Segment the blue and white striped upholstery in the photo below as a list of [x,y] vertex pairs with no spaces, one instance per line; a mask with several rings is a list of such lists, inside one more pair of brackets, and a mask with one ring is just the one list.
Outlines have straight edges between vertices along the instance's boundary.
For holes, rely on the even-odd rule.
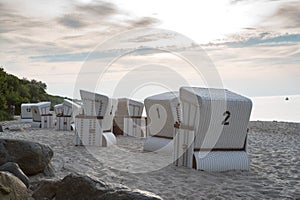
[[249,161],[248,157],[247,152],[243,151],[217,151],[205,152],[201,152],[197,151],[199,152],[194,152],[194,154],[196,162],[196,169],[201,170],[213,172],[218,172],[232,170],[249,170]]
[[[196,88],[190,87],[182,87],[180,90],[180,98],[182,102],[183,116],[182,124],[185,126],[193,127],[195,131],[195,149],[210,149],[214,148],[225,149],[240,149],[244,147],[245,140],[247,133],[247,128],[252,107],[252,103],[250,99],[234,93],[227,90],[221,89]],[[224,125],[225,120],[228,124]]]
[[104,116],[105,113],[107,109],[109,99],[107,96],[91,92],[83,90],[80,90],[81,100],[82,98],[83,104],[84,114],[90,116]]
[[195,130],[194,155],[196,163],[196,169],[202,170],[213,171],[240,170],[249,170],[249,162],[246,150],[247,129],[252,107],[252,103],[250,99],[224,89],[203,88],[187,87],[182,87],[180,90],[180,99],[182,104],[183,118],[181,125],[184,126],[190,127]]

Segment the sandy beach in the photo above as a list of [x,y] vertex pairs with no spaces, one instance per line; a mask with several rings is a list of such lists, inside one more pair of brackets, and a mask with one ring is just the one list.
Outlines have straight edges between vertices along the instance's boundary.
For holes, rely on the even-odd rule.
[[0,138],[11,138],[29,140],[49,145],[54,150],[54,156],[51,163],[55,173],[55,177],[48,177],[42,174],[30,177],[30,182],[33,186],[37,181],[44,179],[59,179],[73,172],[88,175],[93,178],[102,180],[112,184],[122,184],[131,188],[149,191],[154,193],[165,199],[266,199],[300,199],[300,124],[298,123],[274,122],[265,122],[257,121],[249,123],[248,148],[250,163],[250,171],[246,172],[238,171],[231,171],[219,173],[212,173],[194,170],[182,167],[175,167],[171,165],[168,155],[159,155],[155,153],[143,153],[142,150],[144,139],[121,136],[117,136],[117,146],[106,148],[102,147],[92,148],[87,148],[80,146],[74,146],[73,142],[74,132],[60,131],[56,131],[53,129],[39,129],[31,128],[30,124],[21,124],[15,120],[11,122],[1,122],[5,132],[0,133]]

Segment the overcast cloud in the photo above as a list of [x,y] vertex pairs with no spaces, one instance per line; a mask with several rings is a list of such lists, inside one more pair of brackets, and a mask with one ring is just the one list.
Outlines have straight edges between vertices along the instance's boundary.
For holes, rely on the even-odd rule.
[[[184,0],[174,16],[167,12],[160,14],[143,15],[133,13],[114,1],[109,2],[103,1],[92,1],[87,4],[82,1],[56,1],[44,3],[35,0],[25,1],[12,0],[0,2],[0,40],[1,50],[0,54],[1,64],[8,72],[13,73],[21,77],[40,79],[48,84],[48,92],[56,94],[65,94],[72,95],[71,88],[84,61],[97,45],[115,35],[134,28],[157,27],[164,28],[164,24],[172,24],[176,27],[176,21],[172,22],[172,18],[188,15],[192,17],[186,24],[193,23],[195,31],[190,35],[199,34],[205,30],[209,30],[218,25],[214,24],[214,20],[207,24],[197,23],[197,12],[193,15],[186,9]],[[254,5],[251,11],[255,23],[245,24],[239,32],[226,33],[226,37],[206,42],[201,45],[207,52],[222,75],[225,85],[238,92],[252,96],[269,95],[300,94],[300,89],[294,85],[299,85],[300,76],[299,72],[300,54],[300,1],[267,0],[263,1],[253,0],[240,0],[228,1],[224,0],[226,8],[237,10]],[[142,45],[152,42],[157,42],[157,47],[167,46],[178,52],[188,48],[200,48],[196,43],[185,46],[180,42],[173,44],[166,42],[175,35],[155,33],[146,35],[138,35],[128,39],[123,43],[138,43]],[[119,51],[117,48],[110,51],[97,52],[93,55],[100,59],[114,56],[114,51]],[[256,10],[261,9],[261,5],[273,7],[269,14],[264,13],[259,19],[260,13],[255,13],[255,5],[259,5]],[[263,78],[264,73],[268,74],[267,85]],[[126,45],[120,45],[121,50],[126,50]],[[141,59],[141,54],[134,54]],[[169,2],[170,10],[173,2]],[[137,7],[132,9],[138,10],[141,8]],[[210,22],[210,18],[205,20]],[[170,61],[170,65],[174,64]]]

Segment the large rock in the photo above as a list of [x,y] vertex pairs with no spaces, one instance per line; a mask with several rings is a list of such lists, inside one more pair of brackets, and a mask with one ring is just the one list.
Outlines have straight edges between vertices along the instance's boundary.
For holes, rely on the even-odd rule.
[[52,165],[51,166],[51,162],[48,166],[46,166],[45,170],[43,172],[44,175],[49,178],[50,177],[55,177],[55,171]]
[[20,180],[9,172],[0,172],[0,199],[3,200],[27,200],[28,198],[27,188],[26,187],[21,180]]
[[53,155],[53,151],[48,145],[44,145],[34,142],[18,140],[8,139],[0,139],[0,166],[8,162],[14,162],[18,164],[22,170],[26,175],[34,175],[38,173],[43,172],[45,168],[49,163]]
[[70,174],[63,179],[59,181],[42,181],[34,192],[32,196],[36,199],[63,200],[94,200],[98,199],[107,200],[161,200],[160,197],[152,193],[139,190],[132,190],[124,186],[116,187],[114,188],[103,182],[94,180],[89,177],[75,174]]
[[27,188],[29,185],[29,180],[28,178],[19,167],[17,163],[9,162],[8,163],[4,163],[6,164],[0,166],[0,171],[6,171],[11,173],[22,181],[26,186]]

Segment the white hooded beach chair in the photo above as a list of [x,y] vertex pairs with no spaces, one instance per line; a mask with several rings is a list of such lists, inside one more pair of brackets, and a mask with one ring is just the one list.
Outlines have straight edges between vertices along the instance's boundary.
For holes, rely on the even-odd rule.
[[56,116],[62,116],[63,114],[63,104],[58,104],[54,106],[54,112]]
[[84,115],[91,116],[101,116],[103,117],[107,109],[108,105],[109,99],[107,96],[91,92],[83,90],[80,90],[80,93],[82,101],[83,104],[82,104],[84,112]]
[[118,104],[115,118],[114,119],[114,123],[113,130],[114,134],[119,135],[125,135],[137,137],[144,137],[145,135],[141,128],[142,122],[145,124],[145,118],[142,117],[143,110],[144,104],[141,102],[126,98],[119,98],[118,100]]
[[150,136],[145,140],[144,147],[144,151],[158,151],[156,150],[164,151],[169,153],[172,152],[173,146],[173,136],[175,132],[174,124],[180,124],[182,116],[181,115],[181,106],[179,100],[179,92],[167,92],[149,97],[144,100],[144,102],[147,115],[147,132]]
[[33,127],[48,128],[52,128],[53,124],[53,118],[51,112],[50,114],[50,110],[51,102],[40,102],[31,106],[32,113],[33,119],[32,125]]
[[81,114],[83,114],[83,109],[81,105],[73,101],[66,99],[64,99],[63,106],[63,115],[66,117],[71,117],[71,123],[74,123],[75,121],[75,116]]
[[35,104],[29,103],[22,103],[21,106],[21,118],[20,116],[21,122],[32,122],[33,120],[32,114],[32,110],[31,107]]
[[142,116],[144,104],[141,102],[126,98],[119,98],[118,101],[118,105],[116,113],[116,116]]
[[80,92],[81,98],[83,102],[83,115],[77,115],[75,118],[75,145],[81,145],[104,146],[108,146],[116,143],[116,139],[114,135],[108,131],[108,129],[111,131],[112,128],[113,118],[116,108],[116,103],[112,100],[110,100],[107,96],[87,91],[81,89]]
[[247,129],[252,107],[252,103],[250,99],[224,89],[215,89],[186,87],[182,87],[180,90],[180,98],[182,105],[183,116],[180,128],[194,130],[195,137],[193,145],[194,150],[193,157],[193,167],[199,170],[215,171],[238,170],[249,170],[249,162],[246,150],[247,134]]
[[82,113],[82,109],[80,105],[70,100],[66,99],[64,99],[63,103],[55,106],[54,109],[57,114],[56,115],[56,130],[67,131],[73,130],[72,129],[72,125],[74,124],[75,120],[75,115],[81,114]]

